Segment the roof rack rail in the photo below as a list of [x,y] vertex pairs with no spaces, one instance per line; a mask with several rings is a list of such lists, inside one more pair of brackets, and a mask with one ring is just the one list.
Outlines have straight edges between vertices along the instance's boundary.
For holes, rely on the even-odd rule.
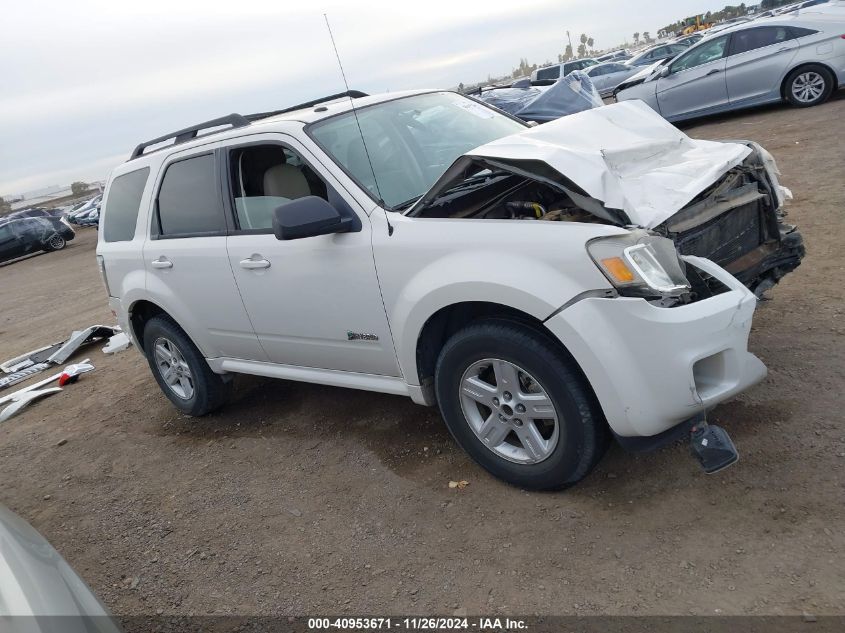
[[228,125],[232,128],[244,127],[250,124],[250,119],[239,114],[234,113],[229,115],[201,123],[142,143],[135,147],[129,159],[130,161],[146,154],[144,150],[149,147],[174,138],[173,146],[192,140],[198,136],[198,132],[207,129]]
[[312,107],[316,105],[345,97],[354,98],[359,98],[369,96],[368,94],[357,90],[349,90],[344,92],[331,95],[278,110],[260,113],[245,115],[245,118],[249,121],[253,121],[297,110]]

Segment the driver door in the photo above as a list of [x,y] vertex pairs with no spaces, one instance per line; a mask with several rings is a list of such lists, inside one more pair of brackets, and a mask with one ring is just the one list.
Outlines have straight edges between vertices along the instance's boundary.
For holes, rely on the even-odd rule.
[[657,79],[656,94],[661,114],[667,119],[686,118],[705,114],[729,103],[726,78],[726,57],[728,36],[725,35],[695,46],[672,62],[668,68],[669,75]]

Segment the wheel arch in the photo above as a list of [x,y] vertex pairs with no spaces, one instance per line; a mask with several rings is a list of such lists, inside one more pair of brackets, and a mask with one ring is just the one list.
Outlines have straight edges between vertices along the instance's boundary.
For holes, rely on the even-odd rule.
[[433,404],[435,399],[432,387],[435,367],[440,351],[451,336],[461,329],[474,322],[493,319],[509,321],[525,326],[548,339],[551,345],[568,358],[583,376],[584,371],[566,348],[537,317],[517,308],[504,304],[486,301],[465,301],[443,306],[427,319],[417,336],[415,360],[415,375],[425,394],[427,403]]
[[839,85],[837,73],[826,63],[818,61],[807,61],[798,64],[790,69],[785,73],[780,86],[780,94],[782,99],[786,100],[787,79],[797,70],[804,68],[816,66],[824,69],[828,72],[832,79],[834,84],[832,90],[834,91],[838,89]]
[[128,312],[131,334],[134,339],[139,350],[146,356],[146,351],[144,348],[144,330],[148,322],[153,318],[157,316],[165,316],[175,323],[196,346],[196,343],[186,330],[172,314],[156,303],[146,299],[140,299],[131,304]]

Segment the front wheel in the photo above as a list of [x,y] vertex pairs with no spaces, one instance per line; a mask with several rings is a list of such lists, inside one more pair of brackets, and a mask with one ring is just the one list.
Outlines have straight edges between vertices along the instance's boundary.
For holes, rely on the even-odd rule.
[[799,107],[810,107],[821,103],[829,97],[834,87],[834,81],[829,70],[820,66],[811,65],[799,68],[791,72],[785,82],[785,94],[788,101],[793,105]]
[[610,441],[605,420],[587,382],[573,361],[546,336],[522,324],[501,320],[490,320],[471,325],[452,336],[441,351],[435,370],[435,386],[440,409],[448,428],[459,444],[484,468],[506,482],[528,489],[560,489],[578,482],[598,463]]
[[151,370],[156,381],[165,395],[182,412],[192,416],[201,416],[222,406],[228,399],[231,389],[231,380],[212,372],[200,351],[181,328],[168,317],[159,316],[151,319],[144,328],[144,350]]

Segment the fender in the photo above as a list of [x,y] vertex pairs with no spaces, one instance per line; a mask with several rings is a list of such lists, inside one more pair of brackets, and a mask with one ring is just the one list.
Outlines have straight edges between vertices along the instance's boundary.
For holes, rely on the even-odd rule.
[[416,353],[418,339],[427,320],[441,309],[454,304],[473,301],[493,303],[516,309],[543,321],[569,300],[587,290],[610,289],[610,284],[588,257],[584,244],[593,237],[625,233],[625,229],[601,224],[412,218],[391,214],[389,220],[394,229],[393,236],[389,235],[384,211],[372,213],[374,252],[383,298],[403,377],[410,386],[419,386]]

